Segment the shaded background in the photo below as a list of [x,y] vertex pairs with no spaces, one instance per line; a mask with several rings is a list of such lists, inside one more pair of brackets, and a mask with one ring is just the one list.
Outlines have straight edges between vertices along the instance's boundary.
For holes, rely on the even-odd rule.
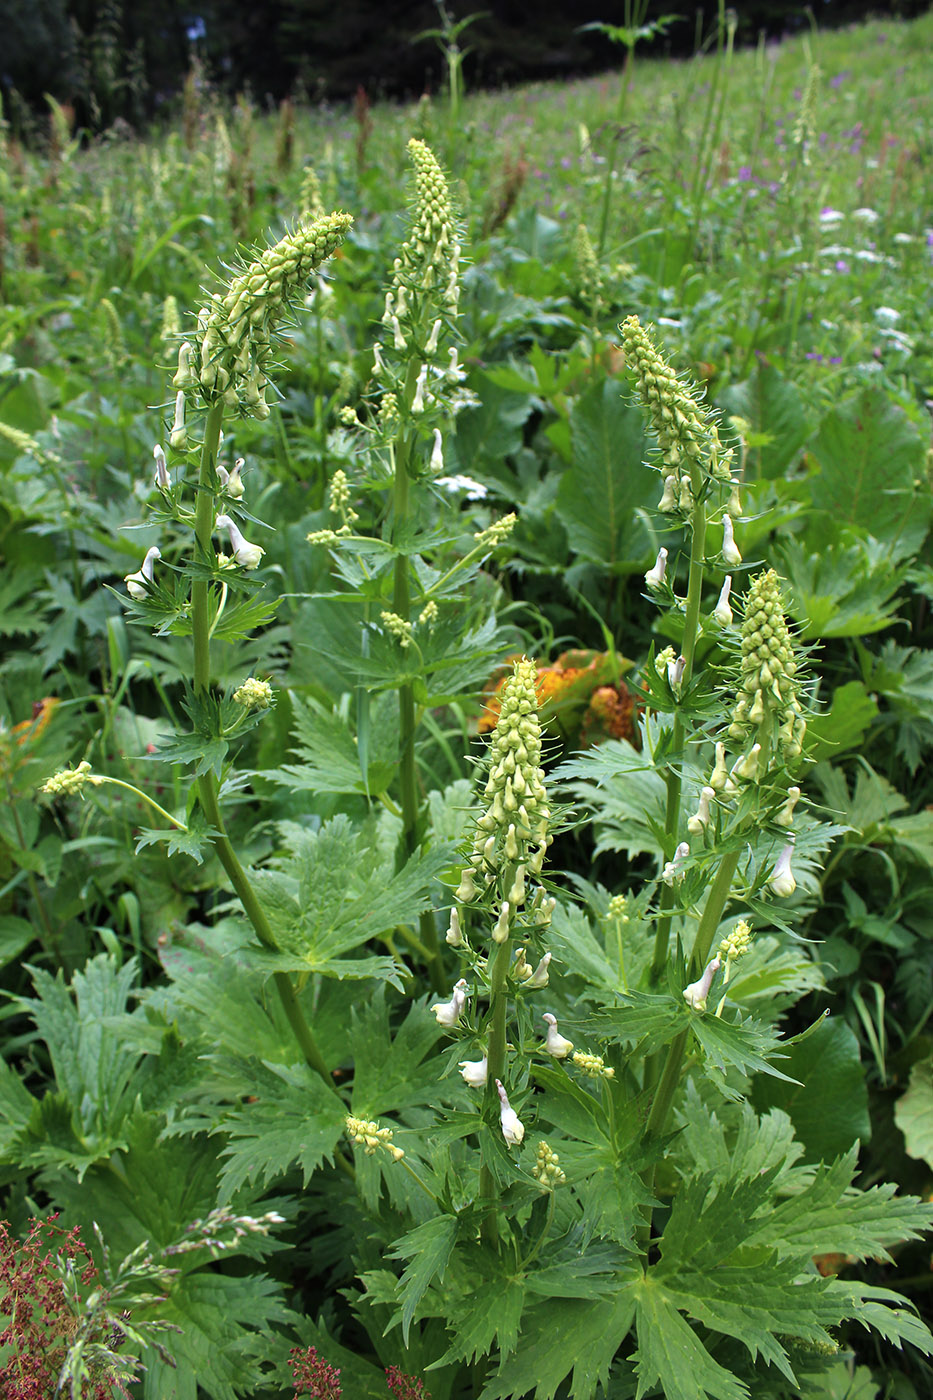
[[[169,0],[0,0],[0,81],[6,118],[14,128],[27,127],[29,113],[47,112],[46,93],[73,109],[76,122],[93,133],[120,119],[138,128],[154,119],[175,115],[184,81],[194,59],[201,61],[206,79],[231,98],[246,89],[260,104],[274,103],[291,94],[313,99],[346,100],[362,85],[371,98],[415,98],[444,86],[444,61],[436,43],[416,36],[438,24],[438,12],[431,0],[281,0],[211,0],[190,4]],[[580,26],[595,19],[621,25],[625,13],[622,0],[451,0],[450,13],[455,20],[483,11],[462,37],[467,87],[504,85],[536,79],[576,76],[619,66],[625,51],[599,34],[578,32]],[[650,0],[647,22],[677,11],[681,17],[650,43],[650,52],[687,55],[716,22],[717,4]],[[773,38],[810,24],[806,6],[781,0],[754,0],[736,5],[739,43],[756,43],[761,33]],[[932,0],[814,0],[813,12],[819,26],[852,23],[871,14],[910,18],[928,9]]]

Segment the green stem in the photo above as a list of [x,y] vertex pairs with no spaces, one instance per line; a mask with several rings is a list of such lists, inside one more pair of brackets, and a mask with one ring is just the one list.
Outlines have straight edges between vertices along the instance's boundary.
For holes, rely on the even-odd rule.
[[[52,926],[48,912],[44,903],[36,876],[33,871],[26,871],[26,878],[44,928],[56,960],[61,965],[63,961],[59,933]],[[20,849],[25,851],[28,845],[17,808],[13,791],[9,778],[5,778],[5,783],[8,799],[9,809],[12,814]]]
[[[507,937],[502,943],[497,944],[490,975],[490,1005],[487,1046],[487,1104],[497,1097],[496,1080],[503,1080],[506,1058],[507,976],[511,958],[511,938]],[[497,1204],[492,1198],[495,1192],[495,1183],[491,1170],[484,1163],[480,1169],[479,1192],[481,1200],[490,1200],[482,1225],[482,1237],[487,1243],[496,1244],[498,1240]]]
[[[399,855],[402,864],[419,849],[421,819],[415,749],[417,722],[413,686],[409,680],[399,685],[399,795],[402,819],[402,835]],[[413,444],[413,433],[402,428],[394,446],[393,535],[397,542],[410,514],[410,481],[408,468]],[[419,920],[420,937],[429,952],[428,970],[433,991],[444,992],[444,977],[437,931],[433,917],[428,910]],[[395,559],[393,585],[393,611],[406,622],[410,620],[411,603],[408,554],[401,553]],[[409,408],[415,396],[419,368],[414,356],[409,363],[404,393],[405,408]]]
[[[216,780],[212,771],[197,778],[198,799],[207,821],[215,830],[214,847],[260,943],[271,950],[277,950],[277,945],[270,923],[226,833],[219,805]],[[216,464],[223,414],[223,403],[210,408],[206,421],[204,442],[201,455],[195,521],[197,543],[203,553],[209,557],[212,547]],[[283,1009],[305,1060],[336,1094],[333,1081],[308,1025],[289,974],[279,971],[273,976]],[[194,685],[196,693],[207,693],[210,683],[210,583],[208,579],[195,579],[192,583],[192,624],[194,651]]]
[[[684,659],[683,686],[687,687],[692,676],[699,629],[699,620],[704,572],[705,542],[707,519],[705,503],[701,497],[702,477],[695,467],[690,477],[695,501],[691,524],[691,546],[681,654]],[[667,793],[665,824],[666,843],[665,856],[670,859],[677,844],[682,790],[682,778],[678,767],[684,742],[684,726],[679,712],[675,712],[671,742],[671,761],[665,773]],[[651,974],[653,983],[658,984],[667,963],[674,894],[672,886],[664,886],[660,895]]]
[[188,828],[186,824],[173,816],[158,803],[135,785],[126,782],[112,777],[98,775],[95,779],[95,786],[98,782],[118,786],[134,794],[147,803],[160,815],[178,829],[187,832]]

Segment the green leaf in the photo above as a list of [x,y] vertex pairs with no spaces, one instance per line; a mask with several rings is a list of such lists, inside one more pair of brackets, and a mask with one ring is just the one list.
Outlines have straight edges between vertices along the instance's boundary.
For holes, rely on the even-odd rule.
[[933,1056],[914,1063],[911,1069],[908,1087],[896,1103],[894,1109],[895,1123],[903,1134],[908,1155],[924,1161],[933,1169]]
[[866,1082],[860,1062],[858,1041],[851,1029],[841,1020],[826,1020],[802,1043],[789,1046],[784,1068],[787,1074],[800,1083],[778,1082],[773,1078],[757,1078],[753,1086],[752,1099],[758,1111],[777,1106],[789,1114],[809,1161],[828,1160],[849,1149],[856,1139],[867,1140],[871,1133]]
[[661,835],[665,828],[666,788],[663,779],[647,759],[625,740],[611,740],[562,764],[551,774],[554,782],[565,784],[570,796],[584,803],[593,814],[597,837],[596,853],[606,850],[626,851],[631,855],[642,853],[660,857],[663,853]]
[[36,928],[29,921],[12,914],[0,915],[0,968],[17,959],[20,955],[38,936]]
[[861,681],[850,681],[839,687],[833,693],[830,708],[808,720],[804,746],[807,758],[815,762],[825,759],[833,759],[838,754],[861,746],[864,737],[878,713],[878,702]]
[[616,995],[616,1005],[608,1005],[591,1015],[584,1024],[587,1031],[625,1045],[642,1044],[649,1053],[667,1046],[686,1026],[686,1008],[683,1002],[678,1003],[670,994],[631,992]]
[[572,549],[580,558],[600,564],[615,574],[641,571],[654,546],[654,535],[644,511],[656,505],[659,475],[644,464],[647,450],[643,415],[638,407],[623,400],[618,383],[610,378],[597,383],[576,402],[570,415],[573,464],[562,476],[557,497],[557,508]]
[[856,537],[850,530],[840,530],[828,539],[825,531],[811,543],[788,537],[777,546],[781,566],[789,585],[788,611],[800,625],[802,638],[806,640],[830,637],[857,637],[889,627],[899,605],[897,594],[904,580],[907,565],[899,566],[885,544]]
[[717,402],[727,415],[735,415],[745,419],[751,428],[748,452],[748,465],[755,475],[772,478],[781,476],[794,466],[804,445],[812,430],[813,422],[800,390],[780,373],[768,360],[761,359],[751,378],[726,389]]
[[793,1078],[771,1064],[769,1057],[786,1055],[779,1037],[773,1027],[749,1018],[732,1022],[715,1015],[689,1015],[689,1025],[692,1035],[702,1047],[706,1058],[705,1065],[717,1071],[715,1082],[722,1091],[726,1088],[720,1076],[729,1065],[746,1074],[758,1073],[772,1076],[780,1080],[793,1082]]
[[391,958],[370,958],[348,963],[342,956],[355,947],[412,921],[433,903],[432,881],[449,865],[451,850],[442,846],[411,857],[401,871],[394,873],[394,852],[374,846],[374,827],[355,827],[343,813],[329,821],[318,831],[301,832],[300,845],[294,855],[278,862],[278,869],[253,871],[251,877],[284,959],[261,951],[251,953],[250,960],[256,967],[286,968],[318,972],[328,976],[376,976],[397,980],[399,971]]
[[636,1304],[624,1285],[612,1301],[598,1303],[572,1299],[550,1300],[525,1313],[515,1351],[486,1382],[479,1400],[513,1400],[516,1395],[531,1397],[535,1400],[553,1400],[562,1381],[574,1371],[570,1392],[576,1400],[594,1400],[599,1385],[607,1386],[610,1366],[631,1328]]
[[860,1192],[850,1189],[858,1154],[856,1146],[830,1165],[821,1165],[808,1183],[791,1198],[776,1203],[770,1212],[761,1216],[749,1230],[748,1243],[776,1248],[781,1255],[795,1254],[801,1261],[819,1253],[848,1254],[860,1259],[875,1257],[888,1258],[888,1247],[903,1240],[918,1238],[933,1225],[933,1207],[913,1197],[895,1198],[895,1186],[885,1183]]
[[809,481],[813,506],[830,514],[833,519],[865,530],[890,547],[899,543],[907,554],[920,545],[930,516],[929,498],[918,495],[915,483],[925,479],[924,463],[926,444],[919,430],[882,389],[873,386],[826,414],[810,447],[819,467]]
[[365,1004],[354,1007],[352,1037],[356,1050],[352,1096],[352,1110],[359,1118],[372,1119],[419,1105],[434,1104],[447,1056],[431,1055],[443,1032],[427,1008],[428,998],[421,998],[411,1004],[403,1021],[392,1030],[386,997],[381,989]]
[[288,1066],[264,1063],[261,1071],[253,1060],[242,1065],[243,1079],[253,1081],[254,1099],[229,1113],[215,1117],[210,1131],[228,1135],[231,1141],[220,1151],[225,1163],[222,1169],[220,1203],[226,1204],[246,1183],[264,1188],[295,1165],[301,1170],[305,1189],[313,1173],[325,1159],[332,1162],[334,1149],[345,1129],[346,1108],[305,1063]]
[[401,1303],[401,1321],[404,1343],[408,1346],[411,1323],[415,1317],[420,1302],[432,1281],[436,1278],[442,1282],[456,1241],[459,1224],[456,1216],[444,1214],[434,1217],[397,1240],[389,1252],[389,1258],[410,1260],[401,1277],[398,1290]]
[[283,765],[280,769],[263,775],[296,791],[305,790],[317,792],[378,794],[388,786],[394,771],[394,763],[383,760],[368,764],[366,775],[362,772],[360,751],[345,721],[338,715],[312,699],[306,702],[293,693],[291,699],[295,717],[298,763]]
[[681,1317],[676,1304],[668,1290],[649,1275],[630,1287],[637,1304],[636,1321],[638,1344],[636,1363],[639,1380],[638,1397],[648,1394],[654,1385],[659,1385],[666,1400],[748,1400],[749,1392],[743,1383],[717,1363],[702,1344],[690,1325]]
[[455,1339],[445,1353],[428,1370],[458,1360],[471,1361],[489,1354],[496,1343],[502,1361],[514,1350],[518,1337],[525,1299],[525,1290],[521,1283],[510,1277],[493,1272],[491,1277],[485,1278],[480,1288],[460,1300],[455,1325]]

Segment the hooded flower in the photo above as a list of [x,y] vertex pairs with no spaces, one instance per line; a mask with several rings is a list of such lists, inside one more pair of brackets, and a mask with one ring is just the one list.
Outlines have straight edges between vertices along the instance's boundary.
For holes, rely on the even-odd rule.
[[453,988],[451,1000],[446,1003],[435,1004],[431,1009],[435,1015],[438,1024],[446,1028],[452,1028],[457,1025],[463,1010],[467,997],[467,983],[465,979],[460,979]]
[[227,529],[234,560],[237,565],[249,570],[257,568],[265,552],[262,547],[251,543],[246,540],[233,520],[225,514],[221,514],[216,518],[215,529],[220,530]]
[[701,978],[684,989],[683,994],[685,1000],[691,1009],[700,1013],[705,1012],[709,993],[714,979],[721,966],[721,958],[717,956],[708,963]]
[[134,573],[127,575],[124,579],[129,595],[136,600],[144,600],[147,595],[147,589],[145,585],[153,583],[154,563],[157,559],[161,559],[161,551],[155,545],[147,551],[140,569]]
[[500,1118],[502,1133],[508,1146],[520,1145],[523,1139],[525,1130],[523,1125],[516,1112],[512,1109],[506,1092],[501,1081],[497,1079],[495,1083],[500,1102]]

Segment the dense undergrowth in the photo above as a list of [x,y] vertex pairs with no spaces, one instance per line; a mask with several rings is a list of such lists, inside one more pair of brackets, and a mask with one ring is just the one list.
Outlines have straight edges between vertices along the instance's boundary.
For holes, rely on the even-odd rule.
[[933,124],[929,17],[733,53],[727,28],[690,64],[635,63],[602,81],[467,97],[454,120],[444,99],[405,109],[224,111],[192,83],[179,129],[141,145],[110,138],[84,148],[56,111],[41,155],[6,140],[0,183],[0,1025],[0,1371],[9,1393],[168,1396],[433,1396],[435,1400],[925,1396],[930,1391],[929,1242],[933,1124],[933,868],[930,403],[933,398]]

